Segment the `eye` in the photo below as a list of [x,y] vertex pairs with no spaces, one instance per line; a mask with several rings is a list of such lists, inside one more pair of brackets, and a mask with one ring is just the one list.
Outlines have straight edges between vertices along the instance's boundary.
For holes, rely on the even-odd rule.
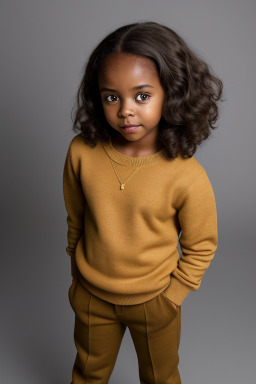
[[106,95],[104,98],[105,101],[109,102],[113,102],[118,100],[118,97],[115,95]]
[[149,95],[145,93],[140,93],[139,95],[138,93],[137,100],[139,96],[140,97],[142,98],[138,101],[147,101],[150,96],[151,95]]

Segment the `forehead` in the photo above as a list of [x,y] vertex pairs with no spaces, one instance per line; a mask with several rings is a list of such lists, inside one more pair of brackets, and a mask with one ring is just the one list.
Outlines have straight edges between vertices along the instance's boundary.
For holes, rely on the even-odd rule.
[[98,74],[98,79],[100,83],[104,82],[111,83],[120,83],[120,80],[129,82],[133,81],[134,82],[159,82],[158,74],[156,66],[154,62],[146,57],[123,53],[113,54],[106,57],[103,61],[100,67]]

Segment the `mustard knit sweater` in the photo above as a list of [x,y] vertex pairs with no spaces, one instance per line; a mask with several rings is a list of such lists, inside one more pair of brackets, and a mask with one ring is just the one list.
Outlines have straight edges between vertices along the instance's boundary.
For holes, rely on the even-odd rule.
[[[203,275],[214,256],[218,243],[216,206],[214,193],[206,172],[200,163],[193,157],[185,159],[180,156],[174,160],[167,159],[161,151],[147,157],[132,157],[122,154],[113,147],[111,140],[107,143],[100,142],[93,148],[88,145],[80,133],[71,140],[66,157],[63,174],[63,189],[68,225],[67,238],[68,244],[66,251],[71,258],[71,273],[74,278],[78,278],[88,291],[102,299],[114,304],[131,305],[146,302],[162,292],[173,302],[179,306],[191,290],[197,290],[200,286]],[[123,192],[111,163],[111,158],[121,182],[126,183]],[[127,180],[137,167],[141,167],[128,182]],[[180,259],[177,247],[179,241],[182,253]]]

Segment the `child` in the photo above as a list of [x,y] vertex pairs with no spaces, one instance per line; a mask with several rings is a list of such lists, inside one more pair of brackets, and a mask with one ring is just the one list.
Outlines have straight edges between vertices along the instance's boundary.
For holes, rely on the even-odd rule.
[[[124,333],[128,326],[137,353],[140,382],[150,384],[182,383],[178,369],[181,326],[181,304],[191,290],[198,290],[204,273],[214,256],[218,241],[215,197],[211,184],[204,168],[193,156],[199,144],[208,138],[218,117],[217,103],[222,95],[222,82],[211,73],[207,64],[194,54],[179,35],[167,27],[154,22],[140,22],[121,27],[104,38],[91,54],[77,96],[77,106],[73,130],[81,132],[71,140],[67,153],[63,175],[64,198],[67,211],[68,239],[67,253],[71,258],[71,269],[73,280],[69,290],[69,300],[75,314],[74,337],[77,353],[72,372],[72,384],[107,384],[114,367]],[[180,259],[177,245],[179,240],[182,252]]]

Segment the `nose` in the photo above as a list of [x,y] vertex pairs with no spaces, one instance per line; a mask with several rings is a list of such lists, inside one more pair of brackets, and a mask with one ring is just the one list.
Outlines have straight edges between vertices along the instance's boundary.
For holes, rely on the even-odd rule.
[[119,117],[135,116],[135,111],[131,103],[127,102],[122,102],[120,105],[120,107],[118,113]]

